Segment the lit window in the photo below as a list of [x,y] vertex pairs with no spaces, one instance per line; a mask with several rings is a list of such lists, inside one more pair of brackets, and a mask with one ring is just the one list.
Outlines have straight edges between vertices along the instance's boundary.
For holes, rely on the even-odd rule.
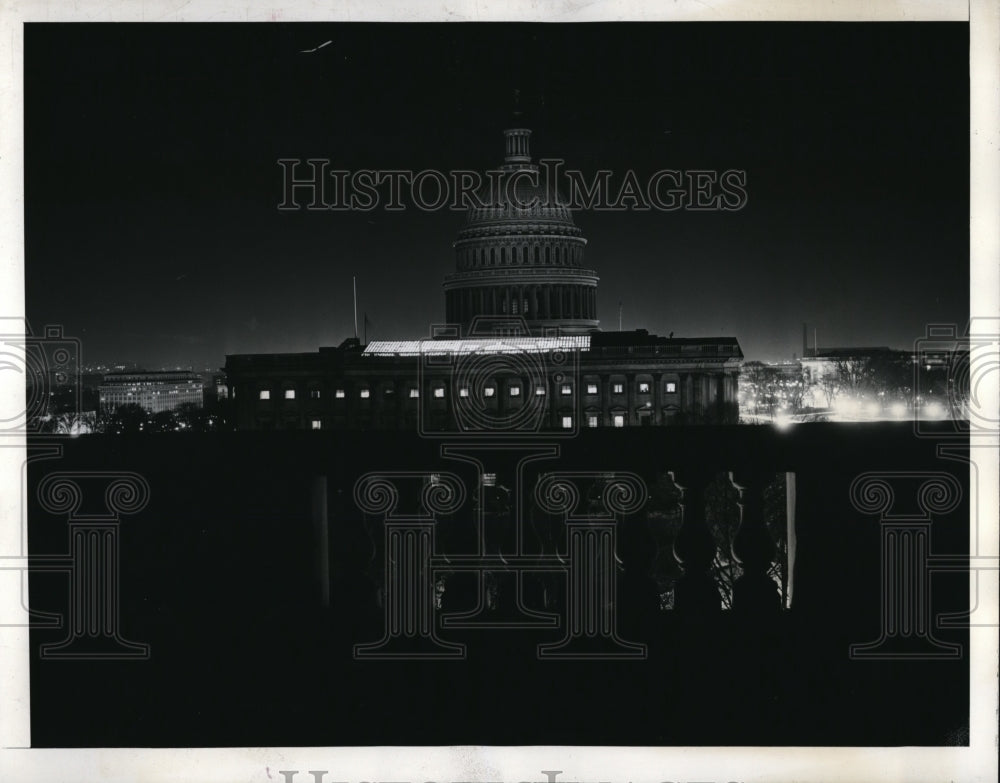
[[485,487],[494,487],[496,484],[496,473],[482,473],[482,485]]
[[311,429],[316,430],[321,429],[321,420],[317,419],[313,419],[311,422]]
[[646,382],[640,382],[638,386],[638,392],[644,394],[649,393],[650,389],[650,384]]
[[310,392],[310,397],[313,399],[319,399],[321,396],[321,391],[318,389],[312,389]]
[[409,397],[412,399],[419,397],[419,390],[412,386],[409,390]]
[[547,393],[544,386],[538,386],[535,390],[535,395],[538,396],[543,396]]
[[572,416],[562,416],[562,429],[568,429],[572,428],[573,422]]
[[335,392],[335,398],[340,399],[341,399],[345,398],[346,394],[344,389],[336,389]]
[[598,388],[596,384],[587,384],[587,394],[593,395],[598,393]]
[[466,398],[469,396],[469,390],[467,387],[463,387],[459,389],[459,397]]
[[666,393],[676,393],[676,383],[672,382],[668,382],[666,385]]
[[264,400],[270,400],[270,390],[260,390],[259,399]]
[[294,389],[286,389],[284,392],[284,398],[290,400],[295,400],[296,394]]
[[572,389],[571,385],[567,384],[563,384],[560,391],[562,395],[567,396],[572,394]]
[[489,398],[495,396],[495,387],[490,386],[484,388],[484,396]]
[[624,427],[624,414],[615,414],[613,418],[614,427],[619,428]]
[[588,427],[595,428],[598,426],[598,417],[595,415],[589,415],[587,418],[587,423]]
[[445,391],[443,387],[438,387],[434,389],[434,397],[440,399],[444,398],[445,394]]
[[514,397],[520,396],[520,391],[521,391],[519,386],[511,386],[509,389],[509,396]]
[[623,394],[623,384],[619,383],[615,383],[613,386],[613,394]]
[[370,398],[370,389],[365,388],[365,389],[360,390],[360,396],[363,400],[364,399]]

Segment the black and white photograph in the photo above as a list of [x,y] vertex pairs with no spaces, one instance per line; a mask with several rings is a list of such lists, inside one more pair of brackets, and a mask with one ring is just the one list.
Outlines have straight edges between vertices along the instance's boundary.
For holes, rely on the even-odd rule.
[[9,659],[0,735],[4,780],[505,781],[996,780],[998,340],[998,10],[992,3],[879,3],[818,9],[727,7],[494,9],[227,8],[209,3],[67,8],[49,2],[2,12],[11,65],[1,93],[4,311],[0,315],[2,504],[0,654]]

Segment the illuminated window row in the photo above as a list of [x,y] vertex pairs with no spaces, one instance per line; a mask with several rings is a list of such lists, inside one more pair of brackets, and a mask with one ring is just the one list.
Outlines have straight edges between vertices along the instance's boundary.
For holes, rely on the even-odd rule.
[[[571,429],[575,423],[572,415],[563,415],[561,418],[561,427],[564,429]],[[614,414],[612,418],[613,427],[622,428],[625,426],[625,419],[624,414]],[[586,417],[586,423],[588,427],[595,428],[599,426],[599,416],[591,414]]]
[[[637,386],[638,394],[650,394],[651,384],[647,382],[639,382]],[[564,396],[573,395],[572,384],[561,384],[559,393]],[[513,385],[508,388],[509,397],[517,397],[521,395],[521,385]],[[595,395],[599,393],[598,384],[588,383],[585,390],[588,395]],[[624,393],[624,384],[615,382],[611,386],[613,394],[619,395]],[[445,387],[438,386],[433,389],[433,396],[438,399],[445,398]],[[286,400],[296,400],[296,389],[285,389],[283,395]],[[485,397],[493,397],[496,393],[496,386],[487,386],[482,390]],[[672,394],[677,392],[676,382],[666,382],[665,393]],[[259,400],[271,400],[271,391],[268,389],[260,389]],[[359,397],[363,399],[371,398],[371,389],[366,387],[359,390]],[[412,399],[420,398],[418,387],[409,387],[408,396]],[[334,393],[335,399],[343,399],[347,396],[344,388],[337,388]],[[311,389],[310,399],[321,399],[321,391],[318,389]],[[459,397],[468,397],[470,393],[469,387],[460,387]],[[544,386],[536,386],[535,396],[544,396],[546,391]],[[391,387],[384,390],[386,395],[392,394],[395,390]]]
[[[511,397],[517,397],[521,395],[521,385],[513,385],[508,388],[508,392]],[[433,396],[438,399],[442,399],[446,396],[444,387],[438,386],[433,389]],[[371,395],[371,388],[365,387],[358,390],[358,396],[363,399],[369,399]],[[271,390],[262,388],[259,392],[259,400],[271,400]],[[285,389],[283,395],[286,400],[296,400],[296,391],[292,389]],[[420,394],[418,387],[409,387],[408,396],[412,399],[419,398]],[[489,397],[495,396],[496,386],[488,386],[483,389],[484,396]],[[338,387],[333,394],[336,399],[346,399],[346,390]],[[560,388],[561,395],[572,395],[572,387],[568,384],[563,384]],[[470,389],[466,387],[459,387],[459,396],[464,398],[470,396]],[[535,390],[535,396],[544,396],[546,392],[545,387],[539,385]],[[310,391],[310,398],[315,399],[321,398],[321,390],[315,389]],[[395,389],[390,387],[383,390],[386,395],[394,394]]]
[[[647,382],[639,382],[637,385],[637,391],[641,394],[649,394],[651,389],[651,384]],[[624,394],[624,383],[616,383],[611,384],[613,394]],[[676,393],[676,382],[665,382],[665,393],[669,394]],[[591,383],[587,383],[587,395],[595,395],[599,393],[597,384]]]
[[[626,424],[624,413],[613,413],[611,417],[611,426],[615,428],[624,428]],[[600,427],[600,415],[588,413],[585,418],[585,423],[588,428],[596,428]],[[565,414],[560,417],[560,425],[562,429],[571,429],[574,425],[574,417],[569,414]],[[323,429],[322,419],[313,418],[309,420],[309,427],[313,430],[319,430]]]
[[[297,396],[295,389],[284,389],[283,394],[284,399],[289,400],[295,400]],[[271,391],[268,389],[261,389],[259,392],[259,400],[271,400]],[[317,389],[311,389],[309,395],[311,399],[321,399],[321,390]],[[336,393],[337,397],[342,398],[344,395],[343,390],[338,389]],[[235,398],[235,387],[232,394]]]

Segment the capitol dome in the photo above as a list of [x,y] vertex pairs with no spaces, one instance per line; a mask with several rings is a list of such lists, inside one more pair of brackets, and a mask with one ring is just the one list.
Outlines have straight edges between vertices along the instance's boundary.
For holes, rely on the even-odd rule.
[[524,318],[532,334],[585,334],[597,330],[597,281],[595,272],[583,266],[586,240],[574,221],[567,203],[546,179],[546,173],[531,163],[529,149],[530,129],[505,130],[506,154],[503,165],[487,177],[487,184],[477,193],[479,202],[471,208],[453,246],[456,254],[456,272],[445,277],[446,321],[461,325],[464,334],[468,334],[474,318]]

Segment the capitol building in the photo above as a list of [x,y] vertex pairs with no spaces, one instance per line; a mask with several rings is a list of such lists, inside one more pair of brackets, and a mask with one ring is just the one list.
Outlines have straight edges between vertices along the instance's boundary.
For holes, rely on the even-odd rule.
[[309,353],[228,355],[225,366],[239,429],[367,429],[416,430],[429,434],[519,435],[535,431],[569,434],[584,428],[738,423],[737,382],[743,354],[735,337],[701,338],[660,337],[643,330],[603,331],[598,318],[598,274],[585,263],[586,240],[561,196],[546,193],[529,154],[530,129],[505,130],[505,158],[500,170],[510,175],[506,190],[494,179],[471,209],[454,243],[455,271],[444,278],[445,320],[420,339],[362,342],[355,338]]

